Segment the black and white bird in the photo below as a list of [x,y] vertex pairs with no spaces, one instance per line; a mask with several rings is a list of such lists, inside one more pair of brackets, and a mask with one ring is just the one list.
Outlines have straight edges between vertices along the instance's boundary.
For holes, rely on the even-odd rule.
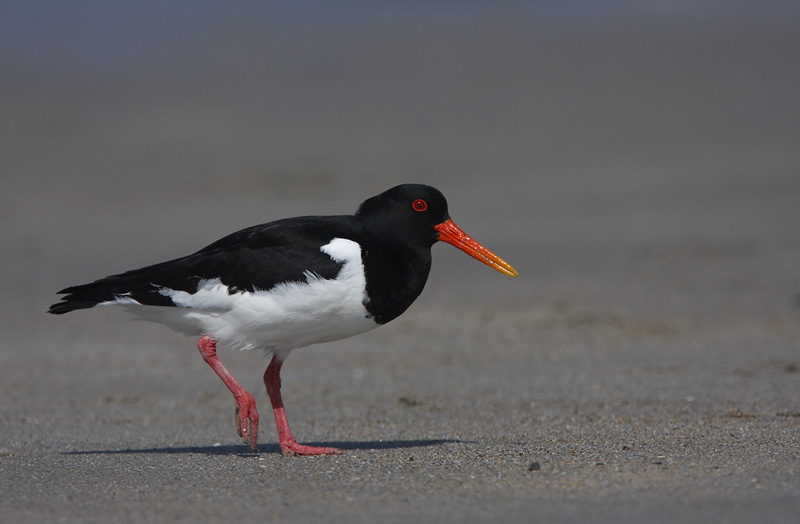
[[293,455],[341,454],[339,449],[298,444],[290,431],[280,392],[280,369],[291,350],[317,343],[338,340],[371,330],[400,316],[422,292],[431,268],[431,246],[438,241],[445,241],[495,269],[512,277],[518,274],[513,267],[465,234],[449,217],[446,199],[439,191],[426,185],[406,184],[395,187],[362,203],[355,215],[298,217],[280,220],[247,228],[222,238],[194,254],[61,290],[62,300],[48,308],[54,315],[97,306],[120,305],[144,319],[160,322],[180,332],[199,337],[199,352],[235,396],[236,428],[243,441],[256,451],[259,417],[253,396],[245,390],[216,356],[216,343],[236,349],[261,349],[274,355],[263,377],[273,408],[283,454]]

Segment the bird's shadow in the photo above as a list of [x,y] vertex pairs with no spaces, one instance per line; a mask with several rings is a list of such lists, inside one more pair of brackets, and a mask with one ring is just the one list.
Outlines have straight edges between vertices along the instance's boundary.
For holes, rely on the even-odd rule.
[[[281,450],[279,444],[261,444],[255,452],[245,445],[184,446],[178,447],[171,446],[160,448],[135,448],[67,451],[61,452],[62,455],[107,455],[144,454],[194,454],[217,455],[254,456],[261,454],[280,454]],[[371,450],[428,447],[451,443],[465,443],[465,441],[454,439],[419,439],[417,440],[390,440],[368,441],[326,442],[319,442],[303,443],[311,446],[332,447],[344,450]]]

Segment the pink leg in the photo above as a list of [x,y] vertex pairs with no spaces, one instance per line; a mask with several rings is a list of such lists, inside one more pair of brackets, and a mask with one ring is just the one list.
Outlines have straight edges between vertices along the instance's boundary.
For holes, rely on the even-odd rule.
[[242,437],[245,444],[249,443],[252,450],[257,450],[258,423],[259,417],[253,396],[245,390],[218,358],[216,352],[216,341],[213,337],[206,335],[201,338],[198,343],[198,348],[204,360],[222,380],[234,395],[236,407],[235,418],[237,433]]
[[280,371],[283,363],[274,355],[264,375],[264,381],[266,386],[267,392],[272,404],[279,435],[279,441],[281,449],[284,455],[322,455],[341,454],[342,450],[337,448],[319,447],[308,446],[297,443],[290,430],[288,420],[286,416],[280,390],[281,386]]

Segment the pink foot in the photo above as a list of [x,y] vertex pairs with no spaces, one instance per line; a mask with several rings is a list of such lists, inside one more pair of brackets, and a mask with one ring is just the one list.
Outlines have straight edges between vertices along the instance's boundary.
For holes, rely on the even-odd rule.
[[343,453],[342,449],[326,447],[319,447],[303,445],[298,443],[293,439],[290,441],[280,442],[281,449],[283,454],[289,456],[337,455]]
[[280,392],[281,385],[280,372],[283,362],[274,355],[264,375],[264,380],[268,395],[271,401],[278,431],[281,450],[284,455],[293,456],[334,455],[341,454],[343,450],[335,448],[307,446],[297,443],[291,432]]
[[245,445],[249,444],[254,451],[257,450],[258,428],[259,416],[253,396],[249,392],[242,390],[243,392],[240,397],[235,397],[236,408],[235,411],[235,424],[238,435],[242,438]]
[[234,396],[236,406],[235,413],[235,422],[237,433],[242,438],[245,445],[249,444],[253,451],[257,450],[258,430],[259,417],[253,396],[245,390],[218,358],[216,352],[216,341],[213,337],[206,335],[201,338],[198,343],[198,348],[204,360],[224,382]]

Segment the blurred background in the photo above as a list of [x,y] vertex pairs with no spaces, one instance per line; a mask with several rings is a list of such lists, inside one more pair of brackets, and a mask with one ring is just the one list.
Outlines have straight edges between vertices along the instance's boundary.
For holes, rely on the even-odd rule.
[[[522,275],[512,280],[491,272],[449,247],[436,246],[431,284],[406,321],[365,345],[438,323],[444,334],[460,318],[476,318],[465,344],[482,335],[491,347],[501,340],[512,365],[531,369],[544,352],[573,352],[579,362],[604,363],[625,335],[636,355],[647,336],[675,346],[651,351],[680,360],[687,346],[669,337],[724,334],[731,327],[775,325],[793,338],[800,306],[800,60],[800,8],[796,2],[504,2],[423,3],[321,2],[10,2],[5,2],[0,23],[0,235],[3,329],[20,358],[53,345],[35,337],[85,334],[87,344],[98,321],[79,314],[58,320],[41,315],[59,288],[190,253],[234,230],[290,215],[352,213],[364,199],[402,182],[422,182],[440,188],[449,199],[451,215],[466,231],[515,265]],[[716,345],[690,355],[715,365],[730,358]],[[574,341],[575,328],[587,329],[587,340]]]
[[21,291],[47,283],[47,289],[194,250],[233,229],[290,215],[351,213],[362,200],[398,183],[413,181],[435,185],[449,197],[453,217],[469,232],[517,264],[526,278],[620,262],[619,257],[745,256],[757,250],[797,249],[800,187],[800,8],[795,2],[465,2],[457,4],[345,2],[24,2],[8,1],[0,18],[0,204],[4,287]]
[[[477,506],[507,511],[521,501],[614,495],[644,501],[643,514],[654,517],[645,500],[740,500],[757,519],[774,504],[750,505],[765,493],[793,496],[783,515],[796,515],[800,359],[800,1],[286,2],[113,2],[4,0],[0,6],[0,319],[4,364],[0,368],[0,467],[18,472],[16,480],[0,475],[7,511],[40,511],[41,520],[85,507],[107,512],[123,499],[141,514],[149,509],[247,516],[236,479],[262,478],[261,490],[281,494],[285,512],[303,508],[328,516],[328,506],[307,504],[325,492],[329,502],[409,514],[408,493],[427,493],[429,505],[482,517]],[[431,184],[446,194],[455,223],[520,270],[518,279],[503,277],[448,246],[435,246],[433,274],[421,299],[399,320],[364,336],[293,353],[284,372],[284,390],[298,438],[342,444],[350,461],[284,461],[269,452],[256,461],[237,460],[229,395],[182,335],[132,322],[110,308],[55,318],[44,313],[62,287],[187,254],[237,229],[293,215],[352,213],[364,199],[405,181]],[[225,362],[264,406],[260,356],[225,352]],[[205,455],[199,490],[175,483],[172,474]],[[376,485],[395,495],[389,506],[369,498]],[[80,481],[109,490],[88,499]],[[409,484],[395,483],[385,468],[401,473]],[[263,443],[273,445],[272,426],[266,423]],[[159,466],[140,475],[142,460]],[[149,484],[156,503],[140,495]],[[234,450],[215,454],[215,441]],[[730,517],[744,515],[725,502]]]
[[[743,257],[767,251],[776,259],[798,247],[800,179],[800,7],[794,2],[462,2],[457,4],[417,2],[88,2],[6,1],[0,19],[0,227],[4,289],[44,291],[195,250],[234,229],[290,215],[351,213],[363,199],[401,182],[423,182],[440,188],[450,200],[452,216],[464,229],[519,266],[528,284],[573,272],[653,259]],[[436,258],[475,270],[439,248]]]
[[[616,351],[603,334],[628,335],[637,352],[644,337],[717,335],[734,326],[776,325],[795,334],[800,303],[800,5],[794,2],[464,2],[460,3],[286,2],[9,2],[4,3],[0,26],[0,236],[3,328],[21,357],[53,346],[36,336],[58,337],[69,326],[91,340],[97,313],[54,319],[41,314],[63,287],[190,253],[234,230],[287,216],[352,213],[363,200],[401,182],[422,182],[438,187],[449,198],[451,215],[462,228],[516,266],[522,276],[512,280],[493,273],[448,246],[435,246],[431,282],[405,322],[363,343],[371,345],[439,321],[443,334],[460,317],[476,319],[470,335],[496,346],[498,333],[519,370],[533,367],[544,350],[609,363],[597,346]],[[578,326],[589,332],[583,342],[551,336],[553,326],[572,334]],[[690,354],[716,365],[721,358],[717,347]],[[680,359],[681,346],[655,351]],[[116,320],[108,328],[143,331]]]

